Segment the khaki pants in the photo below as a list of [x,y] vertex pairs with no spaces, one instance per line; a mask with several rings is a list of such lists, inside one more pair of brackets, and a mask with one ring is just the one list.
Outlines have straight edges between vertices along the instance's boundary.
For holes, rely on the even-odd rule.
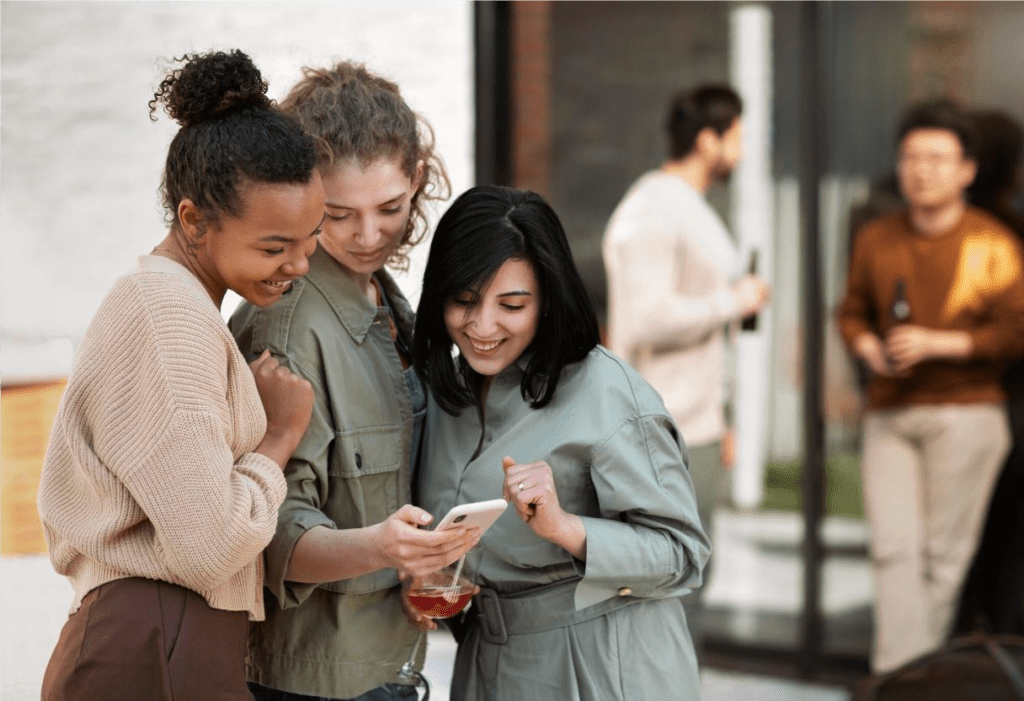
[[917,406],[868,413],[865,420],[862,474],[875,584],[875,638],[872,653],[872,671],[885,673],[941,646],[948,635],[963,582],[975,551],[994,483],[1010,445],[1006,410],[1001,404]]
[[[689,458],[688,466],[694,487],[701,524],[709,540],[713,542],[713,515],[715,508],[722,504],[729,477],[722,464],[721,441],[716,441],[711,443],[688,447]],[[713,553],[703,572],[703,586],[683,596],[683,604],[688,625],[699,661],[703,656],[703,591],[710,579],[714,557]]]

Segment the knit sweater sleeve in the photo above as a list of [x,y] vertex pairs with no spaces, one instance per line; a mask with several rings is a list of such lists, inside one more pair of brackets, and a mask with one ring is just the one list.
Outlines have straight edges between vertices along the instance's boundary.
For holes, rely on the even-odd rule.
[[265,433],[266,421],[251,375],[215,307],[165,276],[135,279],[135,290],[120,296],[123,317],[133,319],[134,338],[125,339],[115,358],[103,361],[108,376],[101,391],[106,400],[94,408],[99,414],[96,447],[98,457],[128,491],[149,522],[156,554],[176,581],[199,591],[213,590],[258,557],[275,532],[277,511],[287,488],[280,468],[270,459],[252,451]]
[[169,419],[166,430],[139,463],[122,474],[122,481],[146,514],[153,528],[156,548],[165,566],[180,583],[200,591],[215,589],[256,558],[270,541],[276,528],[277,508],[283,498],[285,489],[281,470],[267,458],[255,453],[246,453],[236,461],[223,439],[223,424],[209,412],[176,410]]

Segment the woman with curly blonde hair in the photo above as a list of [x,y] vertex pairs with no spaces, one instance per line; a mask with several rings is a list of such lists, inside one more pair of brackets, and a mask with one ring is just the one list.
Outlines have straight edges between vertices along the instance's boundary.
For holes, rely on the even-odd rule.
[[311,424],[287,467],[288,495],[280,510],[277,532],[267,551],[268,620],[250,629],[248,674],[256,701],[308,699],[415,699],[415,689],[395,677],[418,633],[403,613],[398,571],[424,575],[456,560],[478,540],[477,531],[432,532],[418,528],[431,522],[431,514],[410,504],[412,475],[418,456],[427,401],[411,362],[412,309],[385,267],[405,268],[408,252],[427,232],[426,203],[448,197],[449,185],[428,124],[408,107],[395,84],[357,64],[342,62],[330,68],[308,68],[281,104],[285,112],[295,116],[316,142],[318,167],[326,190],[324,229],[306,275],[280,303],[266,309],[243,304],[230,323],[243,351],[253,356],[267,350],[285,366],[314,384],[315,398]]

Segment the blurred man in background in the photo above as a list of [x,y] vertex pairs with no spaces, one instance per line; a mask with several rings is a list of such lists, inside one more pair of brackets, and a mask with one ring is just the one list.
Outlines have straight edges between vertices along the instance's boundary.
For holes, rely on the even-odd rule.
[[[645,173],[630,187],[614,211],[604,234],[603,249],[608,281],[609,316],[608,343],[611,350],[632,364],[659,392],[678,425],[689,450],[689,469],[697,494],[699,515],[706,531],[711,534],[712,511],[723,490],[723,469],[732,466],[732,443],[726,420],[727,389],[726,328],[758,312],[769,299],[769,286],[761,277],[742,273],[736,246],[720,217],[704,198],[709,186],[726,180],[742,158],[742,101],[735,91],[724,85],[703,85],[677,95],[670,104],[666,126],[670,144],[670,156],[659,169]],[[698,655],[701,649],[701,594],[699,590],[684,599],[689,626]]]
[[870,370],[863,435],[862,473],[876,596],[872,671],[887,672],[940,647],[948,636],[961,586],[975,549],[992,487],[1010,445],[1002,377],[1007,362],[1024,353],[1024,283],[1019,243],[999,220],[967,204],[965,193],[977,173],[971,119],[953,103],[941,101],[912,107],[899,129],[898,183],[907,208],[867,223],[856,236],[845,298],[839,313],[840,331],[851,350]]

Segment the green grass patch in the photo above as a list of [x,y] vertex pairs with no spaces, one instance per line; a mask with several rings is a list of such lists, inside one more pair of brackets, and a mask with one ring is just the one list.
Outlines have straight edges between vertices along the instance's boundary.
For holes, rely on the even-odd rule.
[[[864,512],[860,473],[860,456],[851,454],[836,454],[827,458],[825,468],[825,514],[858,518],[864,518]],[[769,462],[766,467],[764,510],[801,511],[803,503],[801,476],[802,465],[799,460],[783,462]]]

